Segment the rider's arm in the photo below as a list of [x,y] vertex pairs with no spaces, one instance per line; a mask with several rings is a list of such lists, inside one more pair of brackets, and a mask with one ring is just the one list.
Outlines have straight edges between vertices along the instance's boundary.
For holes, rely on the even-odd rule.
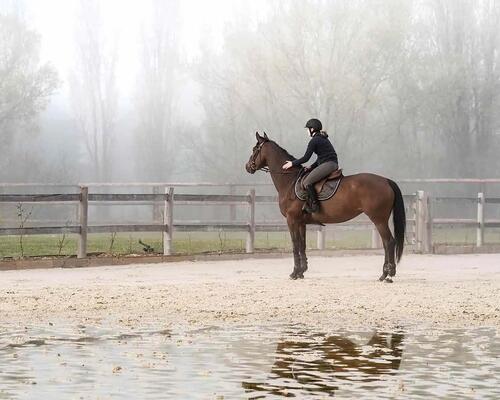
[[314,151],[315,143],[314,139],[315,138],[311,139],[308,145],[306,152],[303,157],[299,158],[291,162],[293,166],[297,166],[302,164],[308,161],[311,157]]

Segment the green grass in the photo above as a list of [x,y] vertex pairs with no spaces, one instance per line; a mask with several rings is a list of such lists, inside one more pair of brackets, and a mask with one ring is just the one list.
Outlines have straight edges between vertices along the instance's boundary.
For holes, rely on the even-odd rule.
[[[63,241],[63,235],[32,235],[23,237],[23,250],[21,251],[20,236],[6,236],[0,237],[0,258],[12,258],[44,256],[71,256],[77,253],[77,235],[66,235]],[[197,254],[209,252],[245,252],[246,233],[222,232],[190,233],[176,232],[174,238],[173,246],[175,254]],[[139,239],[153,247],[155,254],[163,254],[162,237],[160,233],[137,233],[131,234],[121,233],[116,235],[108,234],[94,234],[88,236],[88,254],[100,253],[117,255],[138,254],[145,254],[142,246],[138,243]],[[339,231],[327,232],[326,249],[358,249],[369,248],[371,244],[371,232],[366,230]],[[256,251],[291,251],[291,242],[288,232],[276,232],[270,233],[260,232],[256,234],[255,245]],[[462,229],[433,229],[433,243],[460,244],[475,244],[476,232],[472,227]],[[500,229],[486,229],[485,243],[500,243]],[[308,232],[307,246],[309,249],[316,248],[316,233]]]
[[[433,228],[433,243],[454,244],[476,244],[476,228],[457,228],[453,229],[447,228]],[[492,229],[490,228],[485,230],[484,239],[485,243],[500,243],[500,229]]]
[[[16,258],[34,256],[68,256],[75,255],[77,251],[77,235],[46,235],[29,235],[22,238],[22,250],[19,236],[8,236],[0,237],[0,258],[11,257]],[[189,233],[180,232],[175,234],[173,244],[175,254],[198,254],[208,252],[245,252],[246,233],[223,232]],[[139,239],[154,248],[154,253],[163,254],[162,234],[144,233],[125,234],[121,233],[116,235],[108,234],[93,234],[88,237],[88,254],[102,253],[118,255],[135,254],[145,254],[142,245],[138,244]],[[366,248],[370,243],[370,233],[361,231],[346,232],[336,233],[334,239],[327,237],[326,248]],[[259,251],[266,250],[291,251],[291,241],[288,232],[274,232],[270,233],[258,232],[255,239],[255,249]],[[307,248],[316,248],[316,233],[308,233]]]

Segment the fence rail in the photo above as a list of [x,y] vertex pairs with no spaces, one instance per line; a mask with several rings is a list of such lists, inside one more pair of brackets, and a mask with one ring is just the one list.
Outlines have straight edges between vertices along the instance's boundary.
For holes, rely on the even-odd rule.
[[[484,240],[485,228],[500,228],[500,220],[491,219],[486,221],[485,216],[485,204],[500,204],[500,198],[493,197],[487,198],[483,192],[478,193],[476,197],[438,197],[432,198],[424,191],[417,191],[416,213],[417,217],[416,230],[416,238],[417,251],[429,253],[433,251],[433,240],[432,236],[433,228],[437,226],[444,227],[476,227],[476,247],[481,248],[484,244]],[[477,203],[477,209],[476,218],[436,218],[433,216],[432,201],[441,202],[439,201],[461,200],[473,203]]]
[[[79,193],[73,194],[0,194],[0,203],[79,204],[78,225],[7,228],[0,228],[0,235],[75,234],[79,235],[78,252],[78,257],[83,258],[87,255],[87,234],[118,232],[162,232],[164,239],[163,247],[165,256],[173,253],[173,238],[174,232],[197,232],[224,231],[247,232],[245,251],[249,253],[254,252],[255,242],[255,233],[260,232],[288,232],[288,225],[283,221],[255,221],[255,214],[256,204],[277,204],[279,198],[275,195],[262,195],[256,196],[254,188],[250,189],[246,195],[226,194],[190,194],[174,193],[174,187],[165,187],[165,193],[144,194],[140,193],[111,194],[105,193],[89,193],[88,186],[82,186]],[[89,205],[98,205],[102,203],[112,205],[136,204],[157,206],[163,203],[163,223],[146,224],[142,223],[124,224],[88,225],[88,211]],[[227,206],[244,205],[248,207],[248,218],[247,222],[189,221],[174,221],[174,205],[222,205]],[[323,227],[311,226],[308,230],[317,232],[318,249],[324,248],[326,231]],[[352,227],[369,227],[373,224],[367,219],[358,219],[341,225]],[[372,246],[381,247],[377,232],[373,231]]]
[[[173,237],[175,231],[184,232],[234,231],[246,232],[246,252],[250,253],[254,251],[255,243],[255,233],[260,232],[279,232],[288,231],[285,221],[255,221],[256,204],[277,204],[278,198],[274,195],[256,195],[255,188],[251,188],[246,195],[230,194],[196,194],[174,193],[174,186],[163,187],[164,193],[156,186],[155,193],[89,193],[89,186],[80,186],[79,193],[67,194],[63,193],[47,194],[0,194],[0,203],[23,203],[78,204],[78,224],[59,226],[20,227],[16,228],[0,228],[0,235],[77,234],[79,238],[78,243],[78,258],[87,257],[87,234],[118,232],[162,232],[164,255],[173,254]],[[410,238],[409,242],[416,245],[416,251],[423,252],[433,252],[432,234],[433,228],[442,226],[453,227],[459,226],[476,228],[476,247],[484,246],[484,232],[486,228],[500,228],[500,220],[485,219],[485,204],[500,204],[500,198],[487,197],[481,192],[475,197],[431,197],[424,190],[413,194],[405,194],[404,198],[407,205],[407,234]],[[163,204],[163,223],[140,223],[88,225],[89,204],[94,205],[104,204],[115,205],[131,204],[152,205],[157,209]],[[231,207],[231,215],[234,216],[234,205],[243,205],[249,208],[247,221],[222,222],[192,221],[174,221],[174,209],[176,205],[222,205]],[[470,203],[477,203],[477,218],[433,218],[432,202],[462,201]],[[337,225],[351,228],[360,227],[372,229],[372,248],[381,248],[382,244],[379,235],[368,218],[361,218]],[[320,250],[325,248],[327,228],[319,226],[311,226],[309,230],[317,232],[317,246]],[[491,182],[500,180],[468,180],[475,183]],[[437,181],[442,180],[412,180],[412,182]],[[194,185],[180,183],[180,187],[189,187]],[[212,184],[197,184],[196,186],[209,186]],[[58,189],[64,185],[53,186]],[[113,187],[118,185],[105,185]]]

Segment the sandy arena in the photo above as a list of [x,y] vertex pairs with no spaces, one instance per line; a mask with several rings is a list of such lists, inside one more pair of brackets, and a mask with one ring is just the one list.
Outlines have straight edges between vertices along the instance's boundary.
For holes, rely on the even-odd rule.
[[344,328],[367,327],[390,329],[399,326],[426,324],[440,328],[486,326],[500,327],[500,254],[482,255],[431,256],[405,255],[399,267],[395,282],[391,284],[377,282],[381,271],[382,256],[352,256],[310,257],[310,265],[305,280],[293,281],[287,279],[292,267],[292,259],[248,259],[235,261],[185,262],[163,264],[64,269],[9,271],[0,272],[0,314],[2,318],[2,329],[11,329],[16,326],[61,321],[68,323],[84,324],[109,322],[135,327],[152,323],[164,325],[181,324],[197,326],[236,324],[301,323],[319,328],[336,326]]

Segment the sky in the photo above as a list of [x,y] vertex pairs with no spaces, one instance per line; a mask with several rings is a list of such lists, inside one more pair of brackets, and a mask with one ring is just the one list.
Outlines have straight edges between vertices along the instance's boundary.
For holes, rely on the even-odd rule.
[[[75,26],[78,0],[27,0],[28,16],[33,27],[42,35],[42,59],[53,63],[60,72],[69,70],[73,66]],[[197,0],[182,0],[181,9],[182,32],[178,35],[181,47],[186,58],[192,61],[199,51],[200,38],[210,35],[212,39],[212,45],[216,48],[221,45],[224,24],[229,21],[238,3],[230,0],[201,1]],[[114,32],[118,34],[119,40],[120,73],[121,77],[126,78],[134,74],[137,68],[137,52],[141,26],[149,13],[145,2],[140,0],[103,0],[101,4],[104,19],[109,32]],[[123,78],[123,83],[131,80]]]

